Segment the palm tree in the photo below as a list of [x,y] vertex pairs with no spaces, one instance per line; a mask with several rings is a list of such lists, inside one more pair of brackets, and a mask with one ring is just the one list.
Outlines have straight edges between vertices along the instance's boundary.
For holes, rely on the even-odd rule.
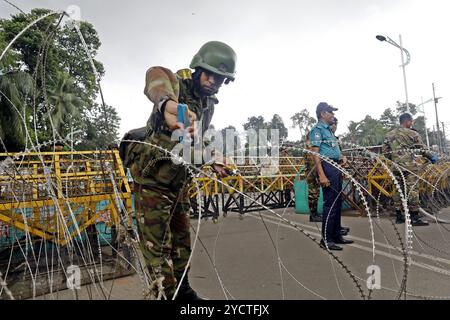
[[59,72],[56,76],[50,87],[47,91],[48,101],[50,105],[49,111],[48,111],[53,125],[53,129],[57,130],[61,136],[65,136],[65,135],[69,129],[69,126],[73,124],[75,120],[79,118],[83,103],[83,100],[77,96],[74,92],[76,93],[74,81],[67,73]]
[[25,146],[26,130],[29,112],[27,105],[27,99],[34,90],[33,80],[29,74],[20,70],[6,71],[4,65],[0,64],[1,73],[0,78],[0,150],[7,149],[6,151],[19,151]]

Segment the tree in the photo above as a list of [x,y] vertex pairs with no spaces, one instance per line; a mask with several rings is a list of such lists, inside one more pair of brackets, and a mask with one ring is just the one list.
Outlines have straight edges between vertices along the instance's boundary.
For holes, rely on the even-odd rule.
[[243,126],[244,130],[255,129],[255,130],[262,129],[267,129],[267,125],[264,119],[264,117],[260,116],[257,117],[253,116],[249,118],[248,118],[247,122],[243,124]]
[[[47,141],[53,138],[51,119],[55,128],[62,137],[66,137],[70,130],[84,128],[84,138],[92,137],[96,140],[83,144],[97,147],[106,146],[107,142],[117,139],[117,130],[120,120],[115,109],[111,106],[100,107],[96,102],[99,91],[98,81],[104,74],[103,64],[94,59],[101,44],[97,33],[92,24],[82,21],[79,28],[87,44],[87,49],[93,60],[97,72],[96,76],[77,32],[68,25],[61,25],[60,15],[52,15],[40,21],[34,26],[28,29],[11,47],[6,58],[10,58],[10,65],[14,65],[31,79],[33,88],[32,94],[21,97],[24,111],[32,136],[40,141]],[[10,19],[0,19],[0,48],[2,48],[32,21],[50,12],[46,9],[33,9],[30,13],[13,15]],[[19,127],[8,132],[1,128],[0,134],[6,137],[8,141],[14,141],[15,137],[19,137],[15,144],[16,152],[24,147],[24,139]],[[10,121],[8,117],[3,113],[3,121]],[[6,95],[14,98],[14,90]],[[6,78],[1,80],[5,86]],[[101,131],[96,133],[97,129]]]
[[[381,145],[387,132],[399,126],[399,119],[400,115],[406,112],[406,104],[397,101],[395,108],[395,112],[392,108],[386,108],[378,120],[373,118],[368,115],[361,121],[357,122],[351,121],[348,127],[348,133],[343,136],[343,141],[352,143],[363,146]],[[426,142],[425,125],[423,116],[420,116],[415,119],[414,127],[420,134],[424,142]],[[411,114],[413,115],[417,114],[417,106],[411,102],[409,105]],[[431,141],[432,134],[430,132],[429,136]]]
[[[12,72],[0,76],[0,137],[2,141],[0,144],[0,150],[13,152],[18,151],[26,144],[26,139],[27,119],[29,116],[29,111],[24,103],[25,97],[29,95],[33,90],[32,79],[28,74],[20,71]],[[3,68],[0,64],[0,70]],[[6,148],[8,150],[2,150]]]
[[282,119],[278,114],[275,114],[272,118],[272,119],[268,124],[267,122],[267,127],[269,130],[268,137],[271,141],[272,134],[272,130],[276,129],[277,131],[278,129],[279,143],[280,143],[286,139],[288,135],[288,129],[286,128]]
[[82,110],[83,104],[83,100],[75,95],[74,81],[67,73],[59,72],[56,78],[53,82],[48,90],[47,97],[48,95],[48,100],[51,105],[49,112],[49,117],[51,118],[54,129],[58,131],[61,136],[65,137],[70,131],[72,126],[80,120],[80,110]]
[[351,121],[348,127],[349,132],[343,136],[343,142],[349,142],[357,145],[364,146],[371,146],[378,145],[382,144],[385,136],[389,129],[384,126],[383,125],[380,120],[375,119],[368,115],[361,121],[357,122]]
[[[12,50],[20,54],[21,62],[30,74],[38,73],[39,78],[38,85],[48,83],[61,71],[65,71],[74,79],[77,90],[76,95],[82,98],[93,101],[98,93],[97,81],[82,43],[76,30],[67,25],[58,24],[60,15],[52,15],[38,22],[34,27],[30,28],[13,43]],[[47,9],[33,9],[30,13],[13,15],[10,20],[6,19],[0,19],[0,27],[7,42],[11,41],[26,25],[51,11]],[[79,28],[88,46],[88,50],[93,58],[99,77],[104,75],[104,66],[94,58],[101,44],[96,31],[90,23],[81,20]]]
[[301,141],[305,141],[306,139],[305,135],[312,127],[316,122],[315,118],[311,117],[307,109],[304,109],[299,112],[296,113],[291,117],[292,123],[293,121],[292,128],[298,127],[300,132]]
[[398,117],[396,113],[390,108],[387,108],[383,113],[380,118],[380,121],[382,125],[386,128],[390,130],[397,126],[398,122]]
[[[25,101],[27,96],[31,95],[34,90],[33,82],[29,74],[20,70],[20,66],[17,62],[18,56],[15,52],[8,52],[0,62],[0,151],[18,151],[25,145],[26,139],[26,120],[29,115],[29,111],[26,107]],[[7,45],[3,33],[0,32],[0,52],[2,52]]]
[[[406,103],[402,103],[398,101],[397,100],[396,107],[397,115],[399,116],[402,114],[407,112],[407,107]],[[414,116],[417,112],[417,107],[415,104],[411,103],[409,103],[409,113]]]
[[106,149],[111,144],[117,143],[119,136],[118,132],[120,119],[114,107],[107,105],[106,106],[107,117],[108,121],[105,121],[103,107],[97,104],[96,104],[89,110],[86,109],[82,117],[84,119],[83,124],[83,135],[78,143],[77,149],[81,150]]

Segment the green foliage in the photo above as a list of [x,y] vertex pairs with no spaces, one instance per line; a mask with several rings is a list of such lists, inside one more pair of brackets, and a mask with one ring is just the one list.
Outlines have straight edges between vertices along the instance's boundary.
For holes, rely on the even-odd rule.
[[272,119],[267,125],[269,129],[269,139],[271,139],[271,130],[273,129],[277,129],[279,132],[279,137],[280,141],[284,141],[287,138],[288,134],[288,129],[286,128],[282,119],[278,114],[275,114],[272,118]]
[[107,148],[111,144],[117,141],[120,119],[114,107],[107,105],[105,107],[107,115],[107,122],[105,119],[103,106],[96,104],[91,109],[86,111],[82,116],[83,120],[83,130],[84,134],[81,141],[77,141],[78,145],[78,149],[82,150],[103,149]]
[[382,125],[386,128],[390,130],[396,127],[398,123],[398,117],[396,113],[390,108],[387,108],[383,113],[380,118],[380,121]]
[[[65,138],[73,131],[82,130],[82,134],[74,145],[79,148],[86,147],[104,149],[111,143],[118,139],[119,118],[115,109],[111,106],[106,106],[106,111],[95,102],[99,92],[97,80],[79,36],[75,29],[60,22],[61,15],[52,15],[40,21],[17,39],[0,63],[0,70],[15,71],[0,77],[0,88],[1,92],[0,137],[7,142],[8,151],[18,151],[24,149],[26,142],[25,128],[29,129],[30,137],[34,143],[36,138],[41,142],[47,140]],[[46,9],[33,9],[30,13],[13,15],[10,19],[0,19],[0,49],[4,49],[9,42],[30,23],[51,11]],[[87,22],[80,22],[80,30],[87,44],[99,77],[104,76],[104,66],[94,58],[101,44],[94,26]]]
[[293,121],[292,128],[298,127],[299,131],[300,131],[301,141],[306,141],[306,133],[313,127],[316,122],[316,119],[312,117],[311,116],[307,109],[304,109],[299,112],[296,113],[291,117],[292,123]]
[[267,129],[267,124],[264,119],[264,117],[260,116],[254,117],[256,116],[251,116],[253,117],[248,118],[247,122],[243,124],[244,130],[248,130],[253,129],[257,130],[260,129]]
[[[343,141],[353,143],[362,146],[373,146],[382,144],[386,133],[399,125],[399,116],[407,111],[405,103],[397,102],[394,110],[390,108],[385,109],[379,119],[374,119],[368,115],[362,120],[358,122],[350,121],[348,128],[348,132],[343,136]],[[424,142],[426,141],[425,126],[423,115],[416,118],[414,123],[414,127],[420,134]],[[410,103],[409,105],[411,114],[416,116],[418,108],[415,104]]]
[[[407,112],[407,107],[406,103],[402,103],[398,101],[397,100],[396,107],[397,115],[399,116],[402,114]],[[414,116],[418,112],[417,107],[415,104],[409,103],[409,113]]]
[[76,96],[74,92],[76,91],[74,81],[67,73],[60,72],[48,88],[47,97],[52,109],[48,110],[48,114],[51,119],[51,123],[53,124],[53,129],[57,130],[57,132],[62,132],[66,133],[71,130],[69,127],[80,120],[80,112],[83,107],[83,100]]
[[266,129],[268,134],[268,140],[271,140],[272,135],[271,130],[275,129],[279,131],[279,140],[280,142],[286,139],[288,135],[288,129],[286,128],[282,119],[278,114],[274,114],[274,115],[270,121],[266,122],[263,116],[256,116],[258,117],[253,116],[248,118],[247,122],[243,124],[244,130],[248,130],[253,129],[257,131],[260,129]]
[[350,132],[344,136],[343,139],[345,141],[364,146],[372,146],[381,144],[383,142],[385,134],[390,130],[382,124],[380,120],[374,119],[368,115],[362,121],[358,122],[351,121],[348,128]]

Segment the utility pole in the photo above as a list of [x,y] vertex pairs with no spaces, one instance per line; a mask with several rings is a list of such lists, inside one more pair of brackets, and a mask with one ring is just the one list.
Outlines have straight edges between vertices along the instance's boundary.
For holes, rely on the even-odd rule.
[[444,122],[441,122],[443,133],[443,153],[446,153],[447,151],[446,142],[446,138],[445,129]]
[[424,118],[424,122],[425,130],[426,140],[428,148],[430,148],[430,144],[429,139],[427,125],[427,120],[424,107],[425,107],[425,104],[432,101],[434,99],[430,99],[425,102],[424,101],[422,96],[421,98],[421,104],[417,106],[418,108],[417,112],[418,110],[420,113],[420,106],[422,107],[422,111]]
[[433,83],[432,82],[433,96],[435,108],[436,124],[437,132],[438,136],[437,137],[437,141],[440,152],[442,152],[442,144],[440,134],[440,130],[438,116],[437,106],[438,100],[435,95],[435,84]]
[[434,138],[435,136],[435,141],[433,142],[437,143],[436,140],[437,142],[437,138],[435,129],[435,125],[433,125],[433,132],[432,130],[433,134]]

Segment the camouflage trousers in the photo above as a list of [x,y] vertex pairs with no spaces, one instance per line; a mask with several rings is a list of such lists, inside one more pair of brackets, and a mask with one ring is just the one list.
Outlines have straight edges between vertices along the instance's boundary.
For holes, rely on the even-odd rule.
[[310,211],[312,215],[317,215],[317,211],[318,201],[320,193],[320,186],[317,180],[317,176],[316,176],[314,163],[309,163],[311,162],[307,161],[307,165],[308,171],[306,179],[308,184],[308,204]]
[[[191,252],[191,248],[189,224],[189,211],[190,207],[189,198],[186,191],[176,193],[164,188],[142,185],[134,183],[134,190],[136,217],[140,241],[140,248],[142,252],[149,272],[152,280],[162,279],[162,283],[166,297],[169,299],[174,295],[177,284],[183,273],[187,265]],[[151,292],[157,296],[159,292]],[[156,287],[150,286],[156,291]]]
[[[419,187],[418,178],[412,174],[407,172],[403,172],[405,179],[406,185],[404,184],[403,179],[400,173],[394,171],[394,174],[401,187],[402,192],[407,199],[409,211],[418,211],[420,204],[419,191]],[[400,195],[396,187],[393,196],[393,202],[396,210],[403,210],[403,207]]]

